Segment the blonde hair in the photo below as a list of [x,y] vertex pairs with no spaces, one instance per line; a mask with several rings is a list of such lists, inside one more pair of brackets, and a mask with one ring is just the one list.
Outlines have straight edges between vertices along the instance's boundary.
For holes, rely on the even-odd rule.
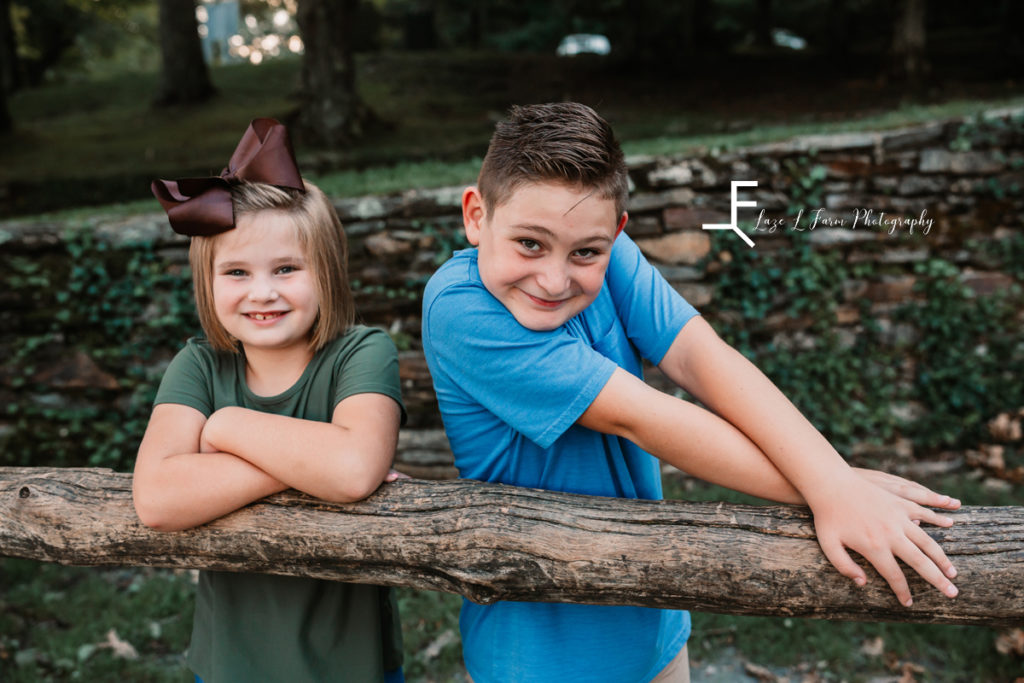
[[[304,180],[305,193],[261,183],[242,183],[232,187],[232,200],[236,225],[242,216],[268,210],[282,212],[292,218],[300,245],[311,267],[320,301],[320,307],[310,335],[310,348],[314,353],[345,332],[354,323],[354,298],[348,281],[347,264],[347,240],[340,221],[330,201],[318,187]],[[214,349],[238,352],[240,346],[217,318],[213,294],[213,268],[218,236],[192,236],[189,254],[198,317],[209,342]]]

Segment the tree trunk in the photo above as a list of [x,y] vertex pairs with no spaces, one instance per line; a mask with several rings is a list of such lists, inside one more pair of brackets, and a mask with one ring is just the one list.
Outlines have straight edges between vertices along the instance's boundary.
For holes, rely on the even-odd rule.
[[20,86],[20,80],[17,57],[16,42],[11,17],[10,0],[0,0],[0,88],[6,94],[12,93]]
[[1005,2],[1000,15],[1001,28],[998,52],[1001,53],[999,58],[1004,61],[1004,68],[1007,75],[1020,73],[1024,67],[1024,38],[1021,34],[1020,27],[1024,21],[1024,5],[1019,2]]
[[302,36],[305,50],[302,67],[303,102],[298,118],[300,132],[305,141],[331,148],[340,148],[361,136],[375,117],[358,96],[355,85],[355,70],[351,32],[359,0],[299,0],[296,17]]
[[774,26],[772,0],[757,0],[756,5],[754,38],[756,46],[764,50],[770,50],[774,48],[772,33]]
[[7,133],[13,129],[13,123],[7,104],[7,93],[0,87],[0,134]]
[[0,134],[7,133],[13,129],[13,122],[8,109],[8,95],[14,92],[19,85],[15,39],[11,18],[10,0],[0,0]]
[[1024,620],[1024,507],[970,507],[953,514],[956,524],[950,529],[929,528],[959,571],[960,598],[948,600],[915,576],[909,579],[915,598],[913,608],[901,608],[883,580],[869,568],[870,583],[861,589],[832,569],[818,547],[807,508],[609,499],[465,481],[431,482],[412,480],[389,483],[367,500],[352,504],[329,504],[295,492],[278,494],[197,529],[171,533],[154,532],[139,523],[131,502],[131,475],[94,469],[0,468],[0,554],[76,565],[136,565],[272,573],[456,592],[480,603],[513,600],[635,605],[717,612],[853,620],[1018,625]]
[[850,53],[850,36],[852,32],[850,28],[851,17],[848,9],[847,0],[829,0],[826,10],[826,28],[828,39],[825,48],[830,56],[837,61],[847,59]]
[[195,0],[159,0],[159,30],[162,62],[161,83],[154,104],[161,105],[198,103],[207,99],[215,93],[203,55],[195,12]]
[[925,49],[926,36],[925,25],[926,0],[903,0],[897,10],[897,16],[894,28],[893,49],[893,66],[894,76],[913,85],[919,85],[928,71]]

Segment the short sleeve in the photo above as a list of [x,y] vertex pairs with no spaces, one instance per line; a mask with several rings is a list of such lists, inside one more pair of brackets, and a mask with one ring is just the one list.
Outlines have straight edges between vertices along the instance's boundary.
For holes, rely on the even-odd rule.
[[338,357],[334,368],[335,378],[332,402],[333,407],[349,396],[364,393],[379,393],[393,398],[402,409],[403,423],[406,415],[401,396],[401,389],[397,351],[391,338],[382,330],[374,328],[361,328],[359,335],[350,348]]
[[158,389],[154,404],[180,404],[195,408],[208,418],[214,411],[214,403],[212,387],[213,382],[211,358],[206,357],[196,340],[190,340],[187,344],[172,360],[165,372]]
[[460,402],[460,391],[542,448],[547,448],[573,424],[598,395],[616,368],[615,363],[564,330],[534,331],[521,326],[501,303],[488,294],[481,284],[452,284],[430,298],[424,317],[424,342],[431,358],[436,390],[453,405]]
[[606,281],[616,309],[628,337],[643,357],[655,364],[660,363],[683,326],[693,317],[699,315],[698,311],[682,297],[646,259],[636,244],[625,233],[621,233],[614,243],[606,277]]

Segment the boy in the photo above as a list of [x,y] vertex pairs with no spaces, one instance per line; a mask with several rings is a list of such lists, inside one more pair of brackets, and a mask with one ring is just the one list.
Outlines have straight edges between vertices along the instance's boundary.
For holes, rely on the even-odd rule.
[[[513,108],[510,121],[498,124],[475,187],[465,189],[462,200],[465,231],[472,248],[457,253],[429,280],[423,302],[423,343],[447,433],[462,478],[602,496],[659,499],[662,495],[657,457],[702,479],[776,501],[810,505],[821,547],[839,571],[863,586],[867,576],[844,549],[855,549],[875,566],[905,606],[912,600],[897,557],[950,597],[956,596],[953,567],[939,546],[918,527],[920,521],[947,526],[953,521],[920,505],[955,509],[959,502],[882,473],[854,471],[764,375],[722,340],[663,279],[624,232],[628,183],[623,155],[608,124],[587,106],[565,103]],[[690,625],[688,612],[631,607],[505,602],[483,607],[466,601],[460,619],[466,666],[475,683],[522,681],[688,681],[686,646]],[[640,377],[643,356],[710,409],[706,410],[648,387]]]

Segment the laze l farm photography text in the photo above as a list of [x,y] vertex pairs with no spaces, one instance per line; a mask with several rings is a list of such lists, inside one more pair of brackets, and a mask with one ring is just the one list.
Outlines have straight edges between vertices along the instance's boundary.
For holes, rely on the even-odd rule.
[[918,216],[909,216],[864,208],[858,208],[845,215],[837,215],[822,207],[811,211],[800,209],[796,217],[789,216],[773,217],[763,208],[759,213],[754,227],[755,231],[771,234],[777,231],[791,230],[798,232],[812,231],[818,228],[842,228],[854,230],[884,230],[890,235],[904,233],[910,235],[928,235],[933,227],[935,219],[928,216],[927,209],[922,209]]

